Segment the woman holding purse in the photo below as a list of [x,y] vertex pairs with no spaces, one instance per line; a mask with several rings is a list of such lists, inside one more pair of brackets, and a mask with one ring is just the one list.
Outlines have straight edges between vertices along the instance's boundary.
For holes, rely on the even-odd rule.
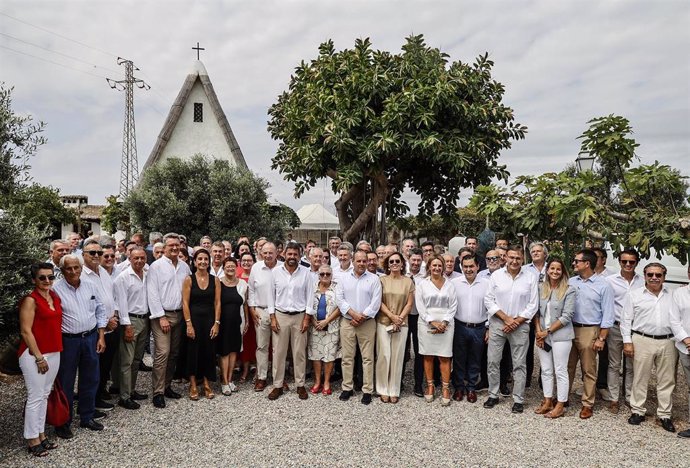
[[27,401],[25,409],[24,437],[28,441],[28,452],[37,457],[47,456],[49,450],[57,448],[57,444],[48,440],[45,435],[45,425],[48,400],[60,363],[60,353],[62,349],[62,311],[60,299],[56,293],[51,290],[55,277],[52,264],[40,263],[31,266],[31,274],[35,289],[20,302],[19,316],[21,341],[18,353],[20,367],[23,373],[27,390]]
[[[546,266],[546,279],[540,286],[540,296],[539,313],[535,316],[536,338],[536,344],[539,349],[539,358],[541,365],[544,398],[540,406],[535,410],[535,414],[542,414],[548,418],[557,418],[564,415],[564,405],[568,399],[569,387],[568,362],[574,336],[572,321],[575,305],[576,291],[573,287],[568,285],[568,272],[562,260],[558,259],[551,259]],[[557,387],[557,401],[554,407],[553,399],[554,373]]]

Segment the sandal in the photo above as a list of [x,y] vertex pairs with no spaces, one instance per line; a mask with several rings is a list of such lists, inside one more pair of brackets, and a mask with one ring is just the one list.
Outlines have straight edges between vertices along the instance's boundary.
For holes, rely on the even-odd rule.
[[[450,384],[447,382],[443,382],[442,385],[442,392],[441,405],[444,406],[449,406],[451,402]],[[448,397],[445,396],[448,395]]]
[[381,402],[384,403],[388,403],[390,401],[389,396],[383,395],[381,395],[380,398]]
[[547,413],[543,414],[545,418],[554,419],[562,417],[565,415],[565,411],[563,403],[559,402],[552,410]]
[[48,449],[45,448],[42,443],[39,443],[33,446],[28,446],[27,449],[30,454],[36,457],[44,457],[48,455]]
[[221,393],[226,396],[230,396],[232,393],[230,386],[226,384],[222,385],[221,386]]
[[199,399],[199,395],[198,388],[196,387],[190,387],[189,394],[189,396],[190,400],[194,401],[198,401]]
[[398,397],[390,397],[390,403],[394,404],[398,403],[399,399]]
[[49,450],[53,450],[58,448],[58,444],[49,440],[46,438],[41,441],[41,445],[46,449]]
[[211,386],[206,385],[204,388],[205,395],[207,399],[213,399],[215,396],[215,394],[210,387]]
[[427,381],[427,389],[424,395],[425,400],[430,403],[434,400],[434,396],[435,386],[433,380],[429,380],[431,381]]

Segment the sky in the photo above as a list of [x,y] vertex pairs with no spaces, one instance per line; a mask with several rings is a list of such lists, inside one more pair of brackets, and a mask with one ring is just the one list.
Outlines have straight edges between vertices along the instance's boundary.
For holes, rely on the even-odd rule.
[[[13,87],[13,111],[45,122],[47,143],[31,161],[34,181],[58,188],[62,194],[85,194],[91,204],[104,204],[107,195],[118,194],[124,113],[124,93],[110,88],[104,78],[123,79],[125,69],[117,64],[117,56],[132,60],[140,70],[134,74],[152,86],[149,91],[136,90],[134,99],[139,167],[145,163],[172,104],[197,56],[193,48],[199,41],[204,64],[250,169],[271,183],[270,198],[296,208],[308,203],[323,203],[332,213],[335,196],[326,180],[297,200],[293,195],[294,186],[269,168],[277,146],[267,131],[267,110],[287,87],[292,72],[299,62],[316,58],[319,44],[332,38],[337,49],[351,48],[357,38],[370,37],[374,48],[398,53],[407,35],[424,34],[427,44],[448,53],[451,61],[471,62],[486,51],[494,62],[493,78],[505,85],[504,103],[514,108],[516,121],[528,127],[527,137],[501,153],[499,162],[506,165],[512,176],[559,171],[576,159],[580,144],[577,139],[591,118],[613,114],[628,118],[633,128],[641,163],[662,162],[690,176],[690,1],[492,1],[411,1],[183,1],[63,1],[3,0],[0,4],[0,80]],[[472,191],[466,189],[458,202],[463,207]],[[406,200],[414,206],[420,198],[407,193]]]

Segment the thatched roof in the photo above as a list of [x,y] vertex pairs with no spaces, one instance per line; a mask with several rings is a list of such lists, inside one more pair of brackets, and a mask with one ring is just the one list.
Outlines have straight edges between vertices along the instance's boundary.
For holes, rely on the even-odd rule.
[[187,77],[175,101],[172,106],[152,151],[143,167],[143,171],[158,162],[177,124],[181,114],[196,81],[200,80],[214,114],[219,124],[237,166],[246,169],[247,165],[227,118],[220,104],[207,72],[201,61],[196,61],[192,70]]

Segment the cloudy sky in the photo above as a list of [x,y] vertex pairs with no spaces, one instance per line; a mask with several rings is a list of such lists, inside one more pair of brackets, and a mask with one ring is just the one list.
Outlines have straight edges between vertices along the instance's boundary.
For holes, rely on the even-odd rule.
[[133,60],[152,90],[135,92],[136,127],[140,167],[146,160],[168,112],[197,54],[192,48],[198,40],[205,49],[201,56],[250,168],[271,183],[271,197],[297,209],[304,203],[323,203],[332,211],[335,197],[325,183],[295,201],[291,186],[269,167],[277,145],[266,131],[267,109],[286,88],[295,65],[316,56],[319,43],[331,38],[339,49],[352,47],[356,38],[370,37],[375,48],[398,52],[406,36],[423,33],[429,45],[441,48],[453,60],[470,61],[486,51],[495,62],[494,77],[506,86],[505,102],[514,108],[517,121],[529,127],[528,137],[500,156],[513,176],[560,170],[575,159],[580,145],[576,139],[586,128],[588,119],[614,113],[630,119],[644,164],[659,160],[690,176],[690,4],[686,1],[431,1],[137,1],[64,1],[3,0],[0,4],[0,80],[13,87],[14,111],[46,121],[48,142],[32,161],[34,180],[59,188],[62,194],[88,194],[91,203],[103,204],[107,195],[118,193],[125,96],[107,85],[105,78],[123,79],[123,69],[116,64],[118,55]]

